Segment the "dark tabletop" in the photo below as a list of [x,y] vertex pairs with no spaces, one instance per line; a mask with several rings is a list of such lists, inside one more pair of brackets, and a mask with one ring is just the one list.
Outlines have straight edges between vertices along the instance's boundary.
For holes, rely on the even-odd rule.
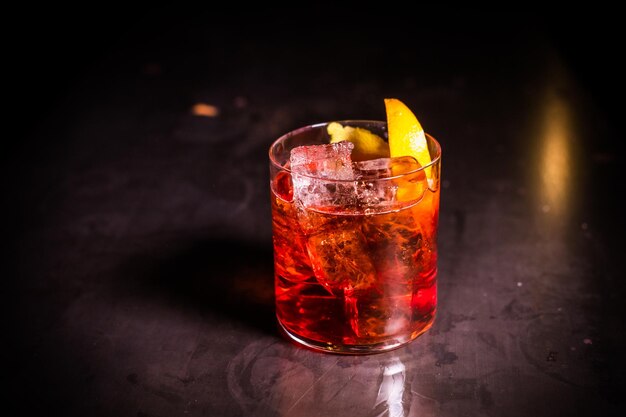
[[[8,315],[6,376],[17,414],[104,416],[503,416],[618,415],[624,404],[624,271],[618,267],[624,229],[621,174],[624,158],[620,120],[621,69],[615,62],[618,29],[611,20],[591,31],[583,22],[508,15],[436,15],[426,21],[367,18],[320,12],[308,20],[238,22],[210,14],[181,18],[162,11],[113,20],[64,20],[62,29],[49,21],[12,64],[22,76],[16,117],[4,121],[26,134],[15,137],[3,167],[11,260],[4,297]],[[409,105],[443,148],[437,319],[432,329],[407,346],[388,353],[368,356],[340,356],[313,352],[290,343],[278,332],[273,309],[273,277],[267,150],[271,142],[285,132],[307,124],[342,119],[385,119],[384,97],[397,97]]]

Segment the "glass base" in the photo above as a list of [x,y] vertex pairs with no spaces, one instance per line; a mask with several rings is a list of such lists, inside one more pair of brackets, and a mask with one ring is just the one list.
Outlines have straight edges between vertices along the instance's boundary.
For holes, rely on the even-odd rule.
[[379,343],[362,345],[341,345],[328,342],[322,342],[303,337],[292,332],[278,319],[278,322],[283,333],[292,340],[304,346],[314,350],[329,353],[351,355],[361,355],[382,353],[397,349],[409,343],[428,330],[432,326],[433,322],[429,323],[425,328],[405,336],[398,336],[388,341]]

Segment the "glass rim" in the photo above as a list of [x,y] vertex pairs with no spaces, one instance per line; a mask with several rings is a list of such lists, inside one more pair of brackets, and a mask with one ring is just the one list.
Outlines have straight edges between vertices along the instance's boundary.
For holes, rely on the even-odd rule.
[[[386,127],[388,122],[377,120],[370,120],[354,119],[352,120],[343,120],[324,122],[307,125],[288,132],[282,135],[271,144],[268,151],[271,164],[278,169],[286,172],[292,175],[292,170],[281,165],[276,159],[273,151],[279,143],[283,142],[290,137],[295,136],[304,132],[325,126],[331,123],[336,122],[343,125],[358,124],[372,124]],[[384,177],[368,180],[371,181],[392,180],[415,174],[424,171],[428,168],[433,166],[441,160],[441,145],[431,134],[424,132],[427,139],[433,142],[436,148],[437,156],[429,163],[416,169],[388,177]],[[358,178],[348,180],[344,179],[336,179],[323,178],[318,176],[303,174],[295,174],[300,176],[332,182],[350,182],[359,181]]]

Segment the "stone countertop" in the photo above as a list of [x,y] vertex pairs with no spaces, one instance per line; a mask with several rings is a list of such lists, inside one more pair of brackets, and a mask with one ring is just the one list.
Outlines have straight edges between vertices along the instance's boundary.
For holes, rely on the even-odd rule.
[[[616,267],[624,214],[615,199],[624,153],[602,88],[610,83],[591,74],[553,32],[504,22],[475,31],[468,26],[421,32],[407,28],[399,40],[387,34],[310,30],[288,38],[278,32],[239,33],[192,18],[181,22],[172,18],[126,23],[124,32],[89,55],[89,62],[72,72],[69,64],[38,83],[52,82],[52,75],[66,75],[48,103],[41,95],[32,101],[36,122],[27,126],[27,140],[18,150],[23,158],[8,162],[15,196],[16,266],[9,303],[16,357],[11,362],[12,396],[22,413],[54,410],[62,415],[173,416],[502,416],[613,415],[623,407],[624,289],[623,270]],[[410,106],[443,148],[443,174],[439,240],[439,306],[434,328],[407,346],[388,353],[368,356],[335,356],[298,348],[279,334],[273,311],[273,280],[267,150],[271,142],[285,132],[307,124],[340,119],[384,119],[384,97],[398,97]]]

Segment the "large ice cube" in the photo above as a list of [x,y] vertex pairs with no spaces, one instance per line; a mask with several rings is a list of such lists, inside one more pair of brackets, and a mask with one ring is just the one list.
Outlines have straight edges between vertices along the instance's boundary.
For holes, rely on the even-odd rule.
[[353,143],[345,141],[336,143],[319,145],[302,146],[292,149],[290,156],[291,169],[293,173],[311,176],[318,178],[340,180],[349,180],[353,179],[351,153],[354,147]]
[[313,270],[318,282],[332,293],[338,293],[347,288],[367,288],[376,280],[376,272],[367,252],[366,240],[361,229],[362,218],[358,216],[340,216],[339,212],[355,211],[357,198],[351,156],[354,145],[350,142],[339,142],[331,144],[298,147],[292,150],[290,158],[294,195],[299,225],[307,236],[307,249]]
[[359,179],[378,179],[392,177],[408,173],[419,169],[421,166],[417,160],[411,156],[401,156],[403,157],[385,158],[381,158],[356,162],[353,163],[353,168],[355,172],[355,176]]
[[342,290],[369,288],[376,282],[376,271],[373,263],[369,256],[366,239],[362,231],[358,219],[343,219],[339,224],[332,224],[324,230],[309,237],[307,241],[307,247],[315,275],[318,281],[332,293]]
[[299,205],[306,208],[323,208],[335,206],[350,207],[355,205],[356,197],[353,180],[354,176],[352,165],[351,155],[354,145],[350,142],[339,142],[334,144],[303,146],[295,148],[291,151],[290,160],[295,201]]
[[426,272],[423,267],[430,264],[431,247],[425,239],[419,219],[402,211],[381,216],[365,216],[362,227],[363,232],[367,239],[370,257],[378,274],[378,286],[384,289],[383,294],[371,293],[364,294],[355,293],[359,301],[358,315],[352,318],[352,327],[356,334],[366,337],[373,337],[377,335],[399,333],[408,329],[414,309],[412,302],[416,286],[430,285],[421,278]]
[[388,210],[394,204],[417,200],[421,198],[427,186],[424,173],[418,170],[422,167],[417,160],[409,155],[404,157],[385,158],[363,161],[353,163],[353,169],[356,180],[356,189],[358,205],[367,215]]
[[384,279],[389,291],[397,294],[401,294],[407,291],[406,285],[412,285],[412,281],[419,275],[422,262],[426,261],[430,251],[430,247],[425,241],[421,225],[415,217],[402,212],[388,214],[384,216],[367,216],[363,222],[362,229],[367,239],[367,244],[370,249],[371,258],[376,268]]
[[360,338],[373,340],[385,336],[389,336],[406,332],[410,328],[412,311],[410,306],[411,293],[400,296],[383,296],[378,290],[372,289],[357,290],[345,292],[344,310],[346,317],[355,335]]

